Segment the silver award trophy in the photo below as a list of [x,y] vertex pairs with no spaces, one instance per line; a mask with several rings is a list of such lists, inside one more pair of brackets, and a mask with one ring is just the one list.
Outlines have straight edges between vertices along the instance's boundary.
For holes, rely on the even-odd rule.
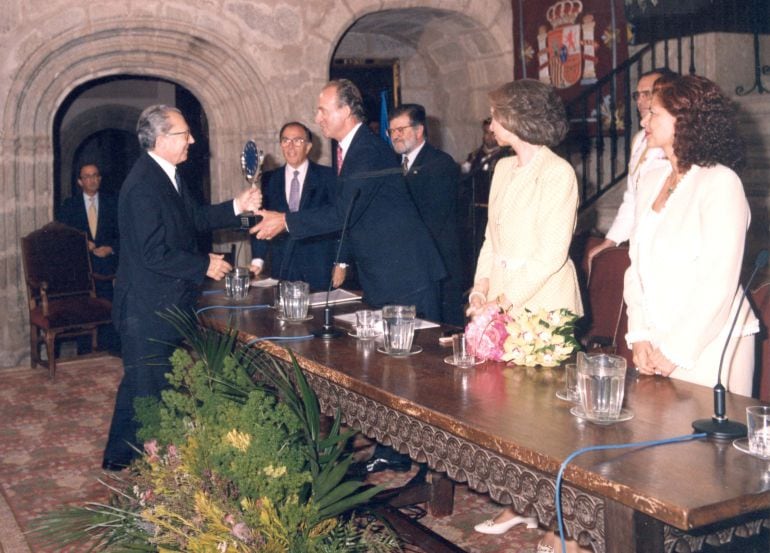
[[[253,188],[260,186],[261,169],[264,161],[264,152],[257,147],[256,143],[252,140],[248,140],[245,144],[240,157],[242,172],[247,183]],[[249,229],[260,221],[261,217],[250,211],[240,213],[241,225],[241,229]]]

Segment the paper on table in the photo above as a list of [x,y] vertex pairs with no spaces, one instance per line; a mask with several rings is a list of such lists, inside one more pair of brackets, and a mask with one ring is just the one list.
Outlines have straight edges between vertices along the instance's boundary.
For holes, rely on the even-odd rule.
[[269,278],[266,278],[258,280],[251,280],[251,286],[260,287],[265,287],[265,288],[277,285],[279,281],[277,279]]
[[[352,302],[361,300],[361,296],[349,291],[339,288],[331,291],[329,295],[329,304],[338,304]],[[309,295],[310,307],[320,307],[326,305],[326,292],[317,292]]]
[[[426,329],[431,328],[435,328],[440,326],[439,324],[429,321],[417,318],[415,321],[415,330]],[[335,319],[338,319],[355,327],[356,317],[355,313],[350,313],[348,314],[335,315]],[[381,310],[375,311],[377,318],[378,316],[381,320],[382,314]]]

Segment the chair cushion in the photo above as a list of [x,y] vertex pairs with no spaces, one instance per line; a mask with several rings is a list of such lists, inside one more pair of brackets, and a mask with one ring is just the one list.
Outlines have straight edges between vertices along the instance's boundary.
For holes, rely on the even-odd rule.
[[108,300],[101,298],[92,298],[88,296],[75,296],[73,297],[59,298],[49,301],[49,317],[44,317],[42,307],[38,307],[30,311],[30,322],[35,325],[46,330],[72,326],[107,323],[111,321],[111,304]]

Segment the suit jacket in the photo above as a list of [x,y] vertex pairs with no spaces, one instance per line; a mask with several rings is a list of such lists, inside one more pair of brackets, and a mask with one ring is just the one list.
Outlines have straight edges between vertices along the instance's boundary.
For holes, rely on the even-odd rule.
[[[748,303],[741,300],[739,283],[746,231],[750,220],[750,212],[741,181],[731,169],[719,164],[709,168],[693,165],[668,199],[664,208],[658,214],[651,208],[672,169],[663,167],[646,173],[638,186],[634,228],[631,235],[629,254],[632,262],[625,275],[624,292],[628,315],[627,342],[649,341],[678,366],[669,376],[708,386],[716,384],[719,359],[738,308],[742,310],[732,337],[747,337],[758,331],[758,322]],[[753,359],[733,359],[727,355],[722,380],[730,391],[750,396],[752,389]]]
[[370,131],[366,125],[360,125],[346,154],[341,172],[337,180],[337,194],[335,210],[313,209],[286,214],[288,230],[296,239],[341,230],[349,204],[354,201],[345,241],[347,252],[355,261],[366,302],[373,306],[395,303],[419,290],[434,286],[446,273],[438,251],[407,190],[397,156],[385,142]]
[[405,177],[408,189],[420,215],[436,245],[449,275],[442,282],[442,322],[463,325],[464,319],[462,312],[462,264],[458,224],[458,198],[459,166],[449,155],[425,142]]
[[501,159],[496,166],[491,188],[485,240],[478,259],[475,281],[485,278],[489,279],[488,299],[493,300],[503,293],[513,305],[514,313],[524,308],[533,310],[566,308],[578,315],[584,314],[574,265],[569,256],[569,248],[575,226],[578,201],[577,180],[572,166],[543,145],[530,163],[520,168],[515,157]]
[[[324,290],[329,287],[337,242],[337,232],[303,239],[295,239],[292,235],[281,234],[271,240],[260,240],[252,238],[252,257],[266,259],[269,251],[271,258],[271,277],[283,280],[301,280],[309,283],[312,290]],[[310,161],[300,199],[299,211],[317,208],[333,209],[335,194],[335,175],[331,168]],[[285,185],[285,165],[273,172],[269,181],[263,190],[263,205],[264,209],[285,213],[289,212]]]
[[106,257],[101,257],[91,254],[91,262],[94,273],[105,275],[115,274],[118,263],[119,241],[117,207],[117,198],[113,195],[99,191],[98,200],[97,229],[96,236],[91,235],[87,214],[82,192],[79,192],[65,201],[60,210],[59,221],[72,227],[87,233],[89,240],[95,243],[96,247],[109,246],[113,249],[114,254]]
[[231,200],[212,206],[198,206],[182,184],[181,194],[177,192],[166,173],[147,153],[143,153],[134,165],[121,188],[118,210],[121,255],[118,268],[113,305],[113,321],[120,332],[134,336],[172,340],[177,338],[177,332],[157,314],[175,306],[183,310],[193,309],[197,300],[199,285],[203,282],[209,263],[209,256],[197,250],[196,233],[213,229],[239,225],[239,218],[234,214]]

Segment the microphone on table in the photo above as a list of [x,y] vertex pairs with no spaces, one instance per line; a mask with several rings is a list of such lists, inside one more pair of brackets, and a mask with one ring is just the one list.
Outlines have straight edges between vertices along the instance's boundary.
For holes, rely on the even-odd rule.
[[741,312],[742,307],[754,278],[758,271],[767,265],[769,255],[767,249],[763,249],[756,256],[753,270],[745,287],[739,303],[722,352],[719,366],[717,383],[714,389],[714,415],[709,419],[698,419],[692,423],[693,429],[699,433],[705,433],[710,437],[721,440],[726,440],[740,438],[747,435],[747,428],[744,424],[728,420],[726,416],[726,390],[721,381],[721,375],[726,351],[735,326]]
[[[329,340],[341,336],[342,332],[333,325],[333,312],[329,303],[331,291],[333,287],[333,275],[332,275],[326,295],[325,305],[323,315],[323,323],[322,328],[313,332],[314,336],[318,337],[325,340]],[[360,188],[355,190],[348,206],[345,216],[341,232],[339,243],[334,262],[335,268],[339,262],[342,247],[345,236],[354,204],[361,192]]]

